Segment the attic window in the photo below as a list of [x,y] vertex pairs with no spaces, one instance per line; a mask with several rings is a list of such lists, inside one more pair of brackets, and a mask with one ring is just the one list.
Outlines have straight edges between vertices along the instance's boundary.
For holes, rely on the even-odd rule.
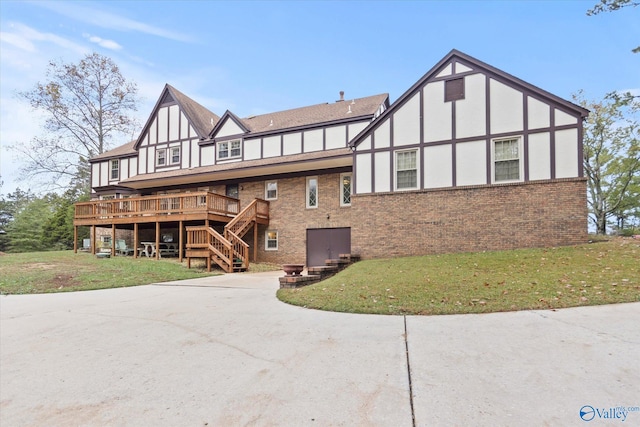
[[457,100],[464,99],[465,98],[464,85],[464,78],[458,78],[457,79],[453,79],[445,81],[445,102],[449,102]]
[[241,140],[234,140],[232,141],[222,142],[218,143],[218,159],[224,159],[241,157]]

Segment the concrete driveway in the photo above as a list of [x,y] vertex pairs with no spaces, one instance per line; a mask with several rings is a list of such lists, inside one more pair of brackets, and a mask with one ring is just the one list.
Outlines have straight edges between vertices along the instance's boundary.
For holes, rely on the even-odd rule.
[[15,426],[320,426],[619,425],[621,418],[602,417],[621,406],[627,407],[625,425],[640,425],[640,303],[560,310],[436,317],[355,315],[314,311],[286,305],[275,299],[278,273],[229,275],[156,285],[88,292],[0,297],[0,426]]

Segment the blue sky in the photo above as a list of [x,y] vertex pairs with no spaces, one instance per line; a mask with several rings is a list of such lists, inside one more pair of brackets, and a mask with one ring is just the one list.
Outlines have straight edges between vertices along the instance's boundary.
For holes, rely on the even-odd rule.
[[0,155],[1,195],[18,188],[38,190],[36,184],[14,180],[21,161],[6,146],[26,142],[39,133],[39,117],[14,96],[16,91],[28,90],[43,79],[47,63],[51,58],[75,63],[92,50],[112,58],[126,77],[136,82],[143,100],[137,117],[144,124],[165,83],[172,85],[220,116],[227,108],[241,117],[337,100],[339,91],[344,89],[346,99],[388,92],[393,102],[440,59],[455,48],[566,99],[582,88],[588,98],[596,99],[613,90],[631,90],[640,93],[640,55],[630,51],[640,44],[640,7],[588,17],[585,12],[598,1],[446,1],[269,2],[139,1],[68,2],[62,1],[33,2],[0,0]]

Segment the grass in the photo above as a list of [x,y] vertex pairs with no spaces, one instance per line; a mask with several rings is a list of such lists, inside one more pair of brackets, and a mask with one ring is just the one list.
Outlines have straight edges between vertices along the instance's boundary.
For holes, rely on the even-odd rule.
[[113,257],[106,259],[98,259],[94,256],[86,253],[73,254],[71,250],[0,255],[0,294],[22,294],[90,290],[132,286],[176,280],[203,277],[219,273],[209,273],[201,269],[188,269],[172,258],[158,261],[152,259],[125,257]]
[[548,309],[640,301],[640,240],[617,238],[607,241],[570,247],[478,253],[452,254],[365,261],[354,264],[328,280],[303,288],[278,290],[278,298],[287,303],[316,309],[345,312],[402,315],[406,314],[421,315],[479,313],[536,309]]

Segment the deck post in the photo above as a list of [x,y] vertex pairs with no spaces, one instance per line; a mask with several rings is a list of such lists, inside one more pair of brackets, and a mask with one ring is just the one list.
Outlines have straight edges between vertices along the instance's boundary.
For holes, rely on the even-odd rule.
[[74,253],[77,253],[78,241],[78,232],[77,227],[78,226],[74,225]]
[[160,246],[159,248],[160,242],[160,224],[157,220],[156,222],[155,241],[156,254],[154,255],[157,261],[160,257]]
[[116,229],[115,224],[112,224],[111,243],[111,256],[115,256],[116,252],[115,253],[116,235]]
[[91,227],[91,254],[95,254],[97,252],[95,251],[96,245],[96,227],[97,226],[93,225]]
[[257,262],[257,258],[258,238],[258,225],[257,221],[254,222],[254,226],[253,253],[253,262]]
[[181,263],[183,259],[183,248],[184,244],[183,239],[184,239],[183,226],[183,222],[181,219],[179,222],[179,262]]
[[136,221],[134,224],[134,239],[133,243],[134,251],[134,259],[138,257],[138,224]]

